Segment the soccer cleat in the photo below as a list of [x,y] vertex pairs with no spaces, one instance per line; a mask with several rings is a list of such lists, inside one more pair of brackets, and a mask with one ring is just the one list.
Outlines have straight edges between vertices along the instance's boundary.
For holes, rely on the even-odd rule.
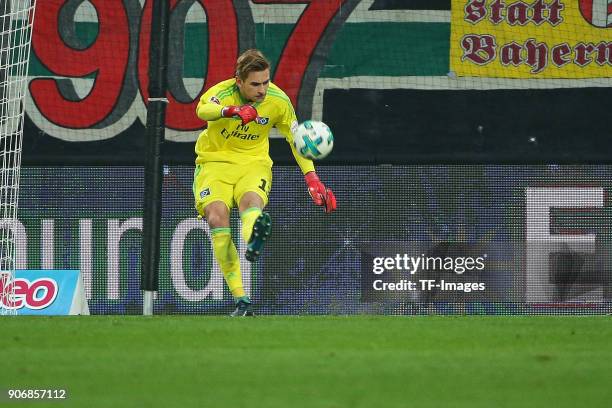
[[271,220],[270,216],[267,212],[263,212],[256,220],[254,224],[250,240],[247,245],[245,256],[248,261],[253,262],[257,261],[263,250],[264,245],[271,233]]
[[229,315],[232,317],[240,317],[247,316],[254,317],[255,315],[253,308],[251,303],[243,300],[239,300],[236,305],[236,309]]

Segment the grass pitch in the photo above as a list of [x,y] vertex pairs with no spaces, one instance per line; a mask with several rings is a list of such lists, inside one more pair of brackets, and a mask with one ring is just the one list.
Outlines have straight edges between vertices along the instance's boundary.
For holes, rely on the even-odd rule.
[[[51,407],[230,407],[247,406],[257,408],[459,407],[610,407],[612,403],[612,323],[610,317],[260,317],[253,319],[232,319],[224,317],[185,316],[126,317],[122,316],[86,317],[2,317],[0,324],[0,405]],[[6,396],[7,389],[66,389],[69,397],[64,401],[42,402],[10,402]]]

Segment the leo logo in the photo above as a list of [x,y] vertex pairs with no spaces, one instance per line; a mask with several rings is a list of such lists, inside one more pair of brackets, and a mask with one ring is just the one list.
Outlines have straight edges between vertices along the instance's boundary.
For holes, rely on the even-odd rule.
[[219,99],[215,96],[211,96],[209,100],[209,101],[213,103],[221,105],[219,104],[221,104]]
[[210,188],[206,188],[200,192],[200,198],[203,199],[208,196],[210,195]]
[[255,120],[256,123],[260,125],[265,125],[269,122],[269,118],[265,117],[257,117]]
[[579,5],[582,16],[593,26],[601,28],[606,28],[612,26],[612,4],[609,6],[609,0],[579,0]]
[[34,310],[46,308],[53,303],[58,293],[58,285],[56,281],[50,278],[42,278],[31,281],[20,277],[10,281],[8,274],[1,273],[0,276],[0,300],[4,308],[11,309],[22,309],[24,306]]

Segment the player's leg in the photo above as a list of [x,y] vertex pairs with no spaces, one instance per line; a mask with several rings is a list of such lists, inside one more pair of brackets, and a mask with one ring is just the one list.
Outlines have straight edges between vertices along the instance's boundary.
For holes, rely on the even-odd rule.
[[264,246],[271,232],[271,219],[268,213],[262,211],[267,203],[271,184],[272,176],[270,167],[266,165],[254,166],[251,164],[236,185],[235,192],[235,197],[238,203],[242,224],[242,234],[243,238],[247,243],[247,249],[245,255],[246,259],[252,262],[256,261],[261,254]]
[[210,227],[214,254],[216,259],[219,264],[225,280],[234,298],[236,305],[236,309],[231,314],[231,316],[254,316],[251,305],[251,302],[244,290],[240,268],[239,256],[236,248],[231,236],[229,207],[222,201],[215,201],[205,206],[205,215]]
[[205,206],[205,216],[210,228],[210,232],[214,255],[220,267],[230,291],[235,298],[239,298],[245,296],[241,276],[239,258],[237,250],[231,236],[229,209],[223,201],[215,201]]
[[233,186],[223,181],[223,175],[228,172],[215,166],[206,165],[205,167],[196,167],[193,189],[196,205],[199,214],[205,217],[210,228],[212,245],[215,258],[219,265],[229,289],[238,304],[245,301],[250,304],[243,287],[238,253],[231,236],[230,221],[230,210],[234,203],[233,194]]
[[231,235],[229,209],[225,203],[221,201],[215,201],[205,206],[205,216],[210,227],[213,250],[216,259],[219,265],[229,289],[237,303],[244,302],[250,305],[250,301],[244,290],[241,274],[239,256]]
[[242,223],[242,236],[246,243],[250,241],[254,225],[258,217],[263,213],[264,203],[261,197],[257,194],[253,192],[247,192],[243,194],[239,203],[239,210]]

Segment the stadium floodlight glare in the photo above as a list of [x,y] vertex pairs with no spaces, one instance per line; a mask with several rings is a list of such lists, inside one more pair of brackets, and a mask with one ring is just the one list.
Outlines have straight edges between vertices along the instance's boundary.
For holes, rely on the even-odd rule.
[[16,310],[10,306],[14,293],[13,282],[15,271],[16,258],[14,228],[17,218],[24,112],[24,100],[27,87],[28,67],[36,0],[0,0],[0,139],[2,167],[0,171],[1,184],[0,189],[0,209],[2,217],[0,225],[0,314],[16,314]]

